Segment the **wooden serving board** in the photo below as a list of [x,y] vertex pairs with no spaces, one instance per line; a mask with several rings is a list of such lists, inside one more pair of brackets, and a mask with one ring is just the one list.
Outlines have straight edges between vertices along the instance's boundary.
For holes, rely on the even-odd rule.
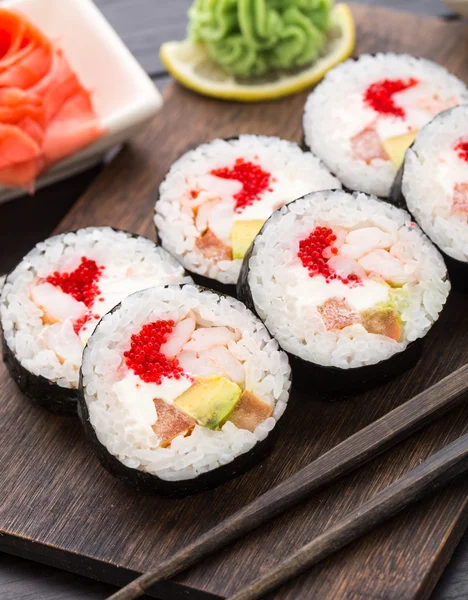
[[[452,294],[442,317],[429,338],[425,354],[418,367],[391,383],[346,402],[315,398],[313,380],[306,395],[294,391],[289,412],[283,420],[280,439],[271,457],[247,474],[215,490],[184,500],[140,496],[112,478],[99,466],[77,420],[51,415],[23,398],[0,362],[0,549],[120,585],[137,572],[143,572],[333,446],[468,361],[468,325],[467,296]],[[165,93],[166,106],[151,125],[109,165],[63,221],[58,231],[93,225],[111,225],[154,237],[152,214],[155,191],[171,163],[188,148],[215,137],[229,137],[244,132],[273,135],[300,141],[304,93],[275,102],[247,105],[204,99],[172,83]],[[274,598],[335,600],[366,599],[405,600],[427,598],[468,522],[468,482],[460,481],[410,510],[278,591]],[[154,587],[154,598],[200,598],[224,596],[276,564],[287,554],[323,531],[328,525],[382,489],[444,445],[468,430],[468,406],[462,407],[352,475],[346,477],[288,513],[170,582]],[[407,52],[436,60],[468,81],[468,30],[464,25],[356,5],[352,7],[358,26],[358,53],[384,51]]]

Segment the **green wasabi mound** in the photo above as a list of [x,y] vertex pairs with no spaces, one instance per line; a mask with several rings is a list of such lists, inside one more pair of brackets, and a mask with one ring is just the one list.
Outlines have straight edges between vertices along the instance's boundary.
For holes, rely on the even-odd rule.
[[195,0],[189,12],[189,38],[194,42],[203,43],[206,47],[211,59],[227,71],[236,76],[245,78],[264,75],[273,71],[302,67],[311,63],[318,57],[327,40],[327,33],[331,26],[331,11],[334,0]]

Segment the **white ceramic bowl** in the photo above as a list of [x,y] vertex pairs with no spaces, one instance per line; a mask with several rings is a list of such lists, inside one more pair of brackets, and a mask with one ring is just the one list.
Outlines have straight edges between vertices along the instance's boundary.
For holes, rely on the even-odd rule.
[[[109,148],[126,140],[152,118],[162,105],[162,99],[157,89],[117,34],[91,0],[4,0],[1,4],[2,8],[12,8],[22,12],[50,38],[56,40],[63,49],[70,64],[84,86],[92,92],[93,105],[106,132],[102,137],[89,146],[59,163],[36,182],[38,188],[77,173],[99,162]],[[0,202],[22,195],[25,191],[0,186]]]
[[460,14],[466,17],[468,17],[468,0],[444,0],[445,4],[452,10],[455,12]]

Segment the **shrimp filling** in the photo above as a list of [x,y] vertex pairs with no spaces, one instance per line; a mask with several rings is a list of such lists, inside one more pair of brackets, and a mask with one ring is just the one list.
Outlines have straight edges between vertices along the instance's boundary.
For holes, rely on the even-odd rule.
[[297,266],[299,282],[298,296],[303,300],[307,296],[316,309],[327,330],[340,330],[360,322],[368,332],[383,335],[399,341],[402,332],[399,324],[401,320],[399,303],[395,301],[395,296],[403,285],[414,281],[414,274],[412,268],[398,258],[398,253],[393,250],[398,237],[375,226],[349,230],[343,227],[325,227],[317,226],[310,235],[299,241],[297,255],[302,265],[308,272],[308,279],[304,279],[303,271]]
[[402,165],[405,152],[414,140],[419,129],[428,121],[440,112],[453,106],[459,102],[454,98],[442,99],[438,92],[432,89],[428,83],[412,77],[406,80],[398,79],[391,80],[387,79],[377,81],[368,86],[362,95],[361,106],[362,113],[371,111],[366,120],[365,126],[350,138],[352,155],[354,159],[363,161],[367,164],[371,164],[375,160],[385,160],[392,161],[398,169]]
[[450,287],[442,258],[405,211],[363,194],[350,194],[340,191],[326,191],[311,194],[284,207],[272,216],[255,241],[248,264],[248,284],[254,307],[266,326],[285,350],[308,361],[325,366],[352,368],[380,362],[405,349],[409,343],[424,335],[443,306]]
[[[131,266],[119,267],[110,264],[106,267],[83,255],[79,260],[78,267],[70,269],[57,270],[46,276],[36,279],[30,287],[30,295],[33,302],[42,312],[42,321],[46,328],[44,332],[45,340],[49,337],[47,332],[48,326],[56,325],[62,327],[67,327],[71,324],[76,337],[75,344],[84,345],[94,330],[100,318],[120,302],[123,297],[151,284],[152,278],[141,277],[138,269]],[[72,259],[71,264],[75,263],[77,259]]]
[[[454,184],[453,198],[451,212],[465,218],[468,223],[468,171],[465,176],[466,180],[462,182],[458,182]],[[468,164],[468,142],[461,141],[455,146],[454,150],[457,154],[459,160],[463,163],[465,163],[464,167],[464,171],[467,171],[466,165]]]
[[102,318],[83,354],[82,376],[83,397],[89,412],[89,420],[101,444],[125,466],[152,474],[169,481],[192,479],[229,463],[241,455],[247,453],[268,437],[286,408],[291,383],[288,359],[260,321],[237,300],[192,285],[153,287],[129,296],[111,313]]
[[237,259],[242,259],[258,231],[272,212],[285,204],[290,194],[285,190],[285,183],[275,177],[261,165],[261,160],[257,154],[252,161],[239,157],[234,161],[234,165],[213,169],[207,174],[189,179],[190,189],[184,203],[191,211],[198,234],[195,245],[204,257],[215,263]]
[[423,230],[438,247],[448,256],[458,261],[468,262],[468,105],[466,104],[442,113],[420,131],[412,147],[406,154],[401,185],[401,193],[405,200],[409,210]]
[[181,261],[187,269],[225,283],[236,284],[241,267],[241,262],[261,228],[274,211],[298,197],[315,190],[341,188],[340,182],[330,174],[315,156],[302,150],[296,144],[275,138],[247,135],[243,135],[234,140],[214,140],[197,148],[181,157],[172,167],[161,187],[160,196],[155,208],[155,221],[163,246]]
[[466,222],[468,221],[468,143],[462,139],[454,144],[444,148],[439,149],[438,158],[433,176],[440,188],[440,192],[437,213],[442,217],[452,216]]
[[147,239],[104,227],[82,229],[76,232],[56,236],[38,244],[12,272],[4,286],[0,302],[1,319],[6,342],[26,369],[64,387],[77,388],[83,349],[99,320],[129,294],[156,285],[187,282],[182,266],[163,250]]
[[[76,320],[73,325],[75,333],[78,334],[82,327],[90,320],[100,318],[98,314],[93,314],[92,308],[97,298],[101,300],[101,293],[97,283],[104,269],[102,266],[98,266],[94,260],[82,256],[80,265],[71,273],[61,273],[57,271],[47,277],[44,282],[52,285],[73,297],[77,302],[82,303],[87,307],[87,312]],[[33,293],[37,296],[37,290]],[[59,296],[55,295],[56,299]]]
[[235,212],[240,213],[248,206],[252,205],[256,200],[260,200],[262,195],[266,190],[271,191],[270,182],[272,179],[271,174],[265,171],[260,166],[238,157],[233,168],[222,168],[211,171],[212,175],[225,179],[237,181],[242,184],[242,190],[238,192],[234,195],[235,203]]
[[440,66],[425,59],[390,53],[386,54],[379,53],[375,55],[361,55],[358,59],[344,62],[327,74],[322,83],[312,91],[306,102],[303,123],[306,144],[342,182],[347,188],[384,198],[389,197],[396,174],[403,162],[406,153],[413,144],[418,133],[441,112],[468,102],[468,92],[465,84]]
[[218,431],[228,420],[238,427],[253,432],[257,426],[272,415],[273,408],[246,388],[246,375],[242,359],[237,358],[236,346],[242,336],[239,330],[225,326],[207,327],[202,324],[192,310],[176,324],[173,320],[160,320],[145,324],[138,333],[132,334],[129,348],[124,352],[122,364],[119,368],[120,379],[113,387],[118,399],[137,420],[143,415],[153,422],[152,429],[159,439],[161,447],[166,447],[179,435],[189,436],[196,425]]
[[204,257],[216,263],[222,261],[231,261],[236,258],[242,258],[245,251],[245,245],[249,246],[251,241],[249,233],[253,221],[258,222],[257,232],[263,223],[274,210],[283,205],[275,193],[276,179],[260,165],[258,155],[253,162],[240,157],[235,160],[234,165],[211,170],[208,174],[192,180],[193,187],[189,192],[188,203],[193,212],[193,216],[198,233],[196,245]]

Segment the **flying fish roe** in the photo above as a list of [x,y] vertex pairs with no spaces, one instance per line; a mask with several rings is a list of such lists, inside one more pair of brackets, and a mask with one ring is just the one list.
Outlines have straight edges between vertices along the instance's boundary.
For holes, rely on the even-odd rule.
[[164,378],[170,378],[179,379],[185,374],[177,359],[170,361],[160,350],[161,346],[165,343],[172,332],[174,328],[175,324],[173,320],[158,320],[158,321],[144,325],[141,329],[138,334],[132,335],[130,349],[124,353],[126,365],[145,382],[160,384]]
[[[63,292],[72,296],[78,301],[84,303],[90,310],[95,300],[101,295],[98,285],[99,279],[104,270],[104,266],[98,266],[96,262],[83,256],[79,265],[74,271],[62,273],[56,271],[51,275],[46,278],[46,282],[60,288]],[[76,321],[73,326],[77,335],[85,324],[92,319],[100,319],[99,315],[93,315],[89,310],[87,314]]]
[[328,283],[333,280],[337,279],[346,284],[356,284],[361,282],[360,278],[355,274],[351,274],[346,277],[339,276],[329,265],[328,261],[324,256],[324,251],[329,248],[333,255],[338,255],[338,248],[332,246],[336,240],[336,236],[331,228],[317,226],[310,235],[299,242],[299,248],[298,255],[304,267],[308,269],[311,277],[318,275],[322,275]]
[[468,142],[460,142],[454,148],[458,155],[460,159],[464,160],[464,161],[468,162]]
[[400,79],[392,80],[385,79],[371,84],[364,93],[364,101],[379,114],[390,115],[401,118],[405,118],[405,112],[401,107],[396,105],[394,99],[395,94],[415,86],[419,83],[415,78],[410,78],[407,82]]
[[272,181],[272,175],[264,170],[258,165],[240,158],[235,161],[234,167],[227,167],[216,169],[211,171],[211,175],[226,179],[236,180],[242,183],[243,187],[234,197],[236,202],[235,207],[235,212],[240,212],[245,208],[260,199],[261,195],[266,191],[272,191],[270,186]]

